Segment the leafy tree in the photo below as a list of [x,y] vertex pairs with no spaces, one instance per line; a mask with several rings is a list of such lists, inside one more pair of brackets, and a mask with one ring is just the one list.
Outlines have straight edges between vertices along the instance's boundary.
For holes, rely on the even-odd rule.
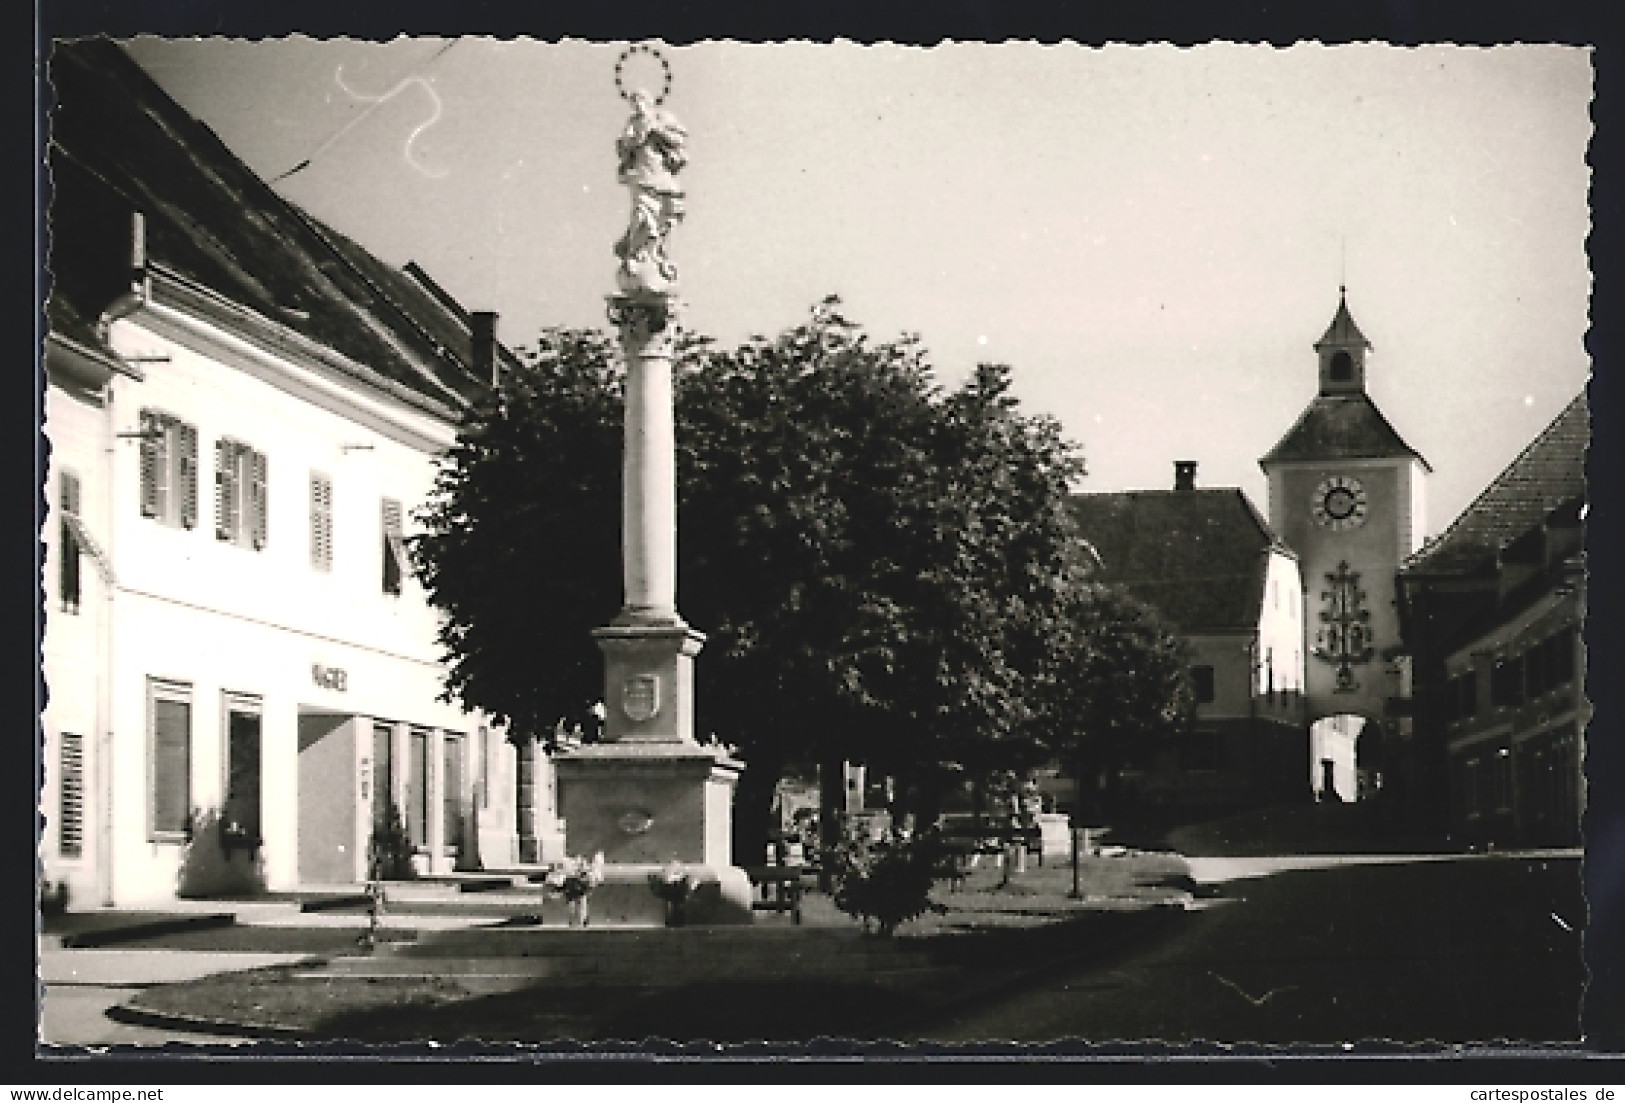
[[[978,772],[1028,762],[1044,752],[1048,644],[1078,549],[1065,494],[1083,466],[1052,420],[1020,415],[1005,367],[983,366],[951,394],[939,387],[917,338],[872,342],[830,298],[803,323],[771,339],[758,336],[729,351],[692,339],[680,349],[676,396],[680,513],[679,607],[708,637],[696,706],[698,726],[738,745],[747,765],[735,809],[741,855],[759,854],[774,784],[783,772],[853,759],[902,777],[928,817],[947,762]],[[622,381],[612,344],[598,333],[548,332],[504,388],[503,401],[474,415],[441,471],[414,553],[430,597],[446,617],[440,639],[451,663],[450,692],[530,732],[548,733],[560,717],[577,716],[601,695],[601,659],[588,633],[611,618],[619,602],[619,465]]]
[[[786,770],[822,765],[829,779],[844,758],[864,759],[900,736],[897,670],[912,629],[907,583],[922,569],[907,526],[933,484],[934,382],[917,342],[873,343],[841,315],[834,299],[822,302],[807,321],[772,339],[754,338],[732,352],[709,351],[682,380],[677,393],[680,486],[680,604],[689,619],[708,633],[704,683],[696,698],[698,722],[739,745],[748,767],[740,785],[735,815],[740,854],[759,853],[775,781]],[[826,803],[839,789],[825,784]]]
[[[1080,813],[1107,814],[1118,806],[1120,773],[1124,767],[1149,763],[1157,750],[1188,725],[1194,712],[1194,696],[1189,679],[1189,656],[1185,643],[1164,624],[1155,610],[1122,588],[1073,579],[1062,592],[1042,668],[1041,688],[1035,695],[1049,747],[1077,779]],[[1085,791],[1092,792],[1094,806],[1084,808]],[[1104,777],[1105,787],[1086,785],[1086,781]]]
[[439,642],[448,662],[447,693],[510,724],[519,739],[550,735],[561,718],[579,720],[602,694],[602,657],[588,632],[613,617],[620,603],[620,468],[623,380],[617,352],[607,335],[588,331],[548,330],[534,349],[521,351],[522,367],[505,378],[501,400],[473,413],[440,468],[432,496],[420,516],[426,532],[412,542],[414,564],[431,601],[442,613]]

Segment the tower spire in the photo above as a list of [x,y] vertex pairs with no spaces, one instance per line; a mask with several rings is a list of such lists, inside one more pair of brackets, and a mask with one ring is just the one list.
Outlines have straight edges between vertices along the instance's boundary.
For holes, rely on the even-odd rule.
[[1314,347],[1319,356],[1319,388],[1322,395],[1357,393],[1363,392],[1365,380],[1365,354],[1372,347],[1353,319],[1347,305],[1346,284],[1340,284],[1338,305],[1332,321],[1321,338]]

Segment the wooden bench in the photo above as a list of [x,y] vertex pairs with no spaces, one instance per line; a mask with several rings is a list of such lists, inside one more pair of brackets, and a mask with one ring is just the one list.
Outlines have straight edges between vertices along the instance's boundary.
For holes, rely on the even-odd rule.
[[802,899],[806,890],[806,878],[817,873],[816,867],[772,865],[746,867],[745,871],[758,895],[752,901],[752,911],[789,912],[793,924],[799,925],[802,921]]

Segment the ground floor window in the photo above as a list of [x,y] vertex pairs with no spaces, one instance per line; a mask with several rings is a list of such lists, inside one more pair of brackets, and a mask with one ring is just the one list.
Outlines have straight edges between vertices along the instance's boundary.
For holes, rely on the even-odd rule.
[[405,812],[408,837],[414,847],[421,848],[428,846],[427,830],[429,811],[429,733],[421,729],[412,729],[409,733],[407,770],[405,784],[406,806]]
[[442,846],[449,850],[461,848],[463,819],[462,796],[462,781],[464,769],[464,740],[460,734],[447,732],[443,735],[442,748],[443,767],[442,790],[442,807],[443,823]]
[[1463,809],[1466,818],[1473,819],[1482,813],[1480,787],[1481,764],[1479,758],[1471,758],[1462,763],[1461,782]]
[[191,806],[192,693],[190,685],[154,679],[149,681],[149,711],[148,816],[149,836],[154,842],[182,842],[188,832]]

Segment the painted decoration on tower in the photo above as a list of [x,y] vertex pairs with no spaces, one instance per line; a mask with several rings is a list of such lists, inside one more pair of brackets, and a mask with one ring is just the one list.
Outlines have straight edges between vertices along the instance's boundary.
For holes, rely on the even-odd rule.
[[1325,574],[1328,588],[1321,591],[1323,606],[1318,615],[1320,623],[1313,652],[1315,657],[1336,667],[1335,693],[1356,692],[1360,687],[1354,676],[1354,666],[1370,661],[1374,652],[1371,645],[1370,612],[1365,608],[1366,594],[1359,586],[1360,573],[1350,569],[1348,561],[1341,561],[1336,570]]
[[653,718],[660,709],[660,680],[657,674],[638,674],[625,679],[622,689],[622,709],[633,722],[641,723]]

